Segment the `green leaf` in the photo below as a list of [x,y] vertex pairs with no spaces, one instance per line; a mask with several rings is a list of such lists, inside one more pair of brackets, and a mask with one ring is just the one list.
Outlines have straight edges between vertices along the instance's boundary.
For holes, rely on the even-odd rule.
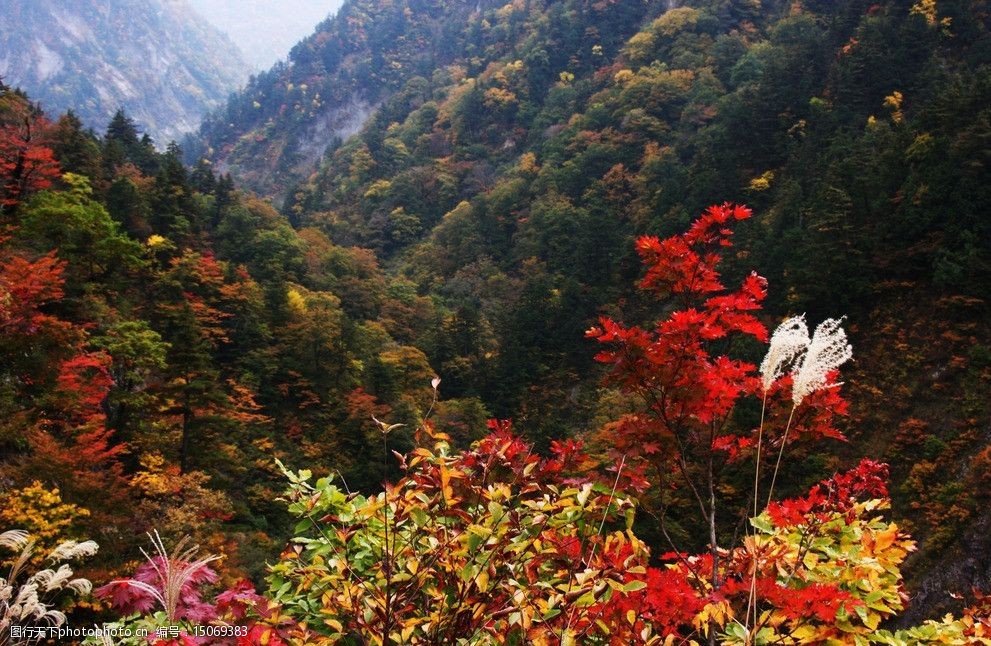
[[626,593],[634,592],[642,590],[647,587],[647,582],[640,580],[634,580],[627,583],[623,588]]
[[763,514],[750,520],[752,526],[764,533],[770,534],[773,533],[773,527],[768,516]]

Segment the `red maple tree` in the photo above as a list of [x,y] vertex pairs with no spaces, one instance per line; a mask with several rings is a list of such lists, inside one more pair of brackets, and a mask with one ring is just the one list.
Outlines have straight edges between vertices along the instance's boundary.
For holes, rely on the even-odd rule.
[[23,99],[8,91],[0,95],[0,214],[16,206],[30,193],[48,188],[60,174],[59,165],[48,143],[53,126],[42,113]]
[[[757,317],[766,294],[766,280],[753,272],[734,290],[725,285],[719,270],[722,252],[731,245],[732,225],[752,216],[745,206],[725,204],[708,208],[685,233],[662,240],[653,236],[641,236],[635,245],[647,269],[639,287],[670,306],[665,316],[650,327],[628,326],[604,316],[586,335],[609,347],[596,355],[596,359],[610,368],[606,381],[640,403],[605,428],[602,434],[614,462],[621,458],[649,468],[656,484],[653,512],[680,568],[653,574],[654,579],[664,578],[664,596],[643,602],[668,610],[660,615],[677,624],[679,613],[669,611],[674,607],[690,609],[694,606],[669,579],[681,571],[703,599],[725,585],[726,552],[719,543],[753,511],[743,504],[736,508],[726,504],[727,479],[741,460],[755,456],[759,429],[739,420],[739,405],[747,398],[764,399],[766,428],[778,430],[772,441],[779,449],[785,440],[780,434],[790,416],[790,437],[843,439],[833,421],[846,412],[846,404],[835,388],[821,389],[792,410],[789,375],[775,381],[765,393],[756,365],[731,354],[741,343],[768,342],[768,330]],[[686,557],[689,550],[668,532],[669,511],[680,505],[694,508],[709,541],[706,558]]]

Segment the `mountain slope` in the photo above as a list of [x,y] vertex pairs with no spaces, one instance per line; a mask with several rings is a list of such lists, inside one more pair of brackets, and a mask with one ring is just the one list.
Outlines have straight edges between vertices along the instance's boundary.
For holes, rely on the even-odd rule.
[[[431,55],[402,60],[386,34],[427,24],[413,4],[407,14],[366,13],[354,2],[295,49],[290,66],[271,71],[203,127],[203,149],[263,193],[290,195],[283,209],[298,226],[318,226],[337,243],[372,248],[440,309],[417,338],[453,397],[479,396],[495,415],[512,418],[536,440],[595,429],[617,402],[599,388],[582,334],[602,311],[622,310],[626,320],[649,320],[652,308],[629,289],[639,269],[632,252],[635,235],[677,232],[705,205],[726,200],[748,202],[760,216],[744,228],[730,272],[742,275],[755,269],[770,278],[773,314],[807,312],[812,321],[847,313],[859,349],[849,444],[786,463],[786,481],[797,490],[820,470],[865,453],[892,461],[897,514],[922,541],[912,580],[924,587],[963,554],[989,550],[986,539],[965,535],[965,527],[988,522],[982,485],[988,479],[991,412],[979,394],[990,386],[986,295],[991,287],[991,230],[988,225],[991,58],[988,3],[983,0],[932,2],[747,2],[704,0],[646,8],[636,3],[517,0],[504,6],[472,6],[464,23],[429,21],[446,36]],[[376,111],[355,136],[338,143],[348,129],[320,129],[321,110],[307,107],[307,84],[345,78]],[[972,562],[958,589],[985,582],[991,574],[986,563]],[[945,593],[926,597],[922,613],[948,600]],[[364,39],[358,49],[342,34]]]
[[247,68],[233,43],[205,22],[182,0],[109,0],[105,2],[42,0],[27,2],[7,1],[0,15],[0,75],[8,85],[21,87],[53,114],[72,109],[87,126],[103,130],[118,107],[124,107],[146,132],[162,144],[196,128],[203,113],[219,104],[247,78]]
[[534,92],[542,95],[563,71],[588,72],[635,30],[649,6],[630,0],[610,2],[535,2],[520,0],[502,7],[491,0],[415,0],[408,2],[351,1],[344,4],[335,16],[317,26],[316,32],[293,48],[288,62],[254,78],[247,88],[205,121],[197,139],[186,141],[187,156],[193,159],[206,156],[260,193],[283,197],[293,184],[308,176],[319,161],[342,140],[357,132],[376,108],[399,93],[399,106],[376,116],[383,128],[401,113],[430,100],[429,92],[472,78],[497,58],[512,56],[530,60],[528,82]]

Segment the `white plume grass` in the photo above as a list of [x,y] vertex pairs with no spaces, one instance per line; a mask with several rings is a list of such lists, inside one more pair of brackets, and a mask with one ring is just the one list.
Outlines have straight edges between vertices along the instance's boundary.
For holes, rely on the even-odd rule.
[[98,545],[93,541],[85,541],[81,542],[71,541],[65,541],[54,549],[49,556],[49,559],[56,562],[71,559],[92,556],[98,551]]
[[43,617],[45,621],[56,627],[61,626],[67,621],[66,615],[62,612],[58,610],[48,610]]
[[[793,405],[785,426],[772,476],[767,500],[770,504],[795,411],[808,395],[827,387],[833,387],[841,384],[827,384],[829,374],[852,357],[852,348],[841,325],[845,317],[825,320],[818,326],[810,339],[804,315],[788,318],[778,326],[772,335],[767,353],[760,366],[764,396],[758,435],[754,481],[754,516],[758,516],[758,504],[762,442],[765,409],[768,390],[791,366]],[[757,612],[756,567],[751,580],[745,629],[749,629],[752,608],[753,626],[758,624]]]
[[89,595],[92,590],[92,585],[91,581],[85,578],[77,578],[68,582],[66,588],[71,590],[81,596]]
[[63,588],[71,579],[73,575],[73,571],[68,565],[63,563],[57,570],[48,569],[40,571],[30,579],[35,582],[45,591],[53,591]]
[[787,370],[796,363],[809,346],[811,341],[804,315],[788,318],[777,327],[771,337],[768,351],[759,367],[764,391],[767,392],[775,381],[784,375]]
[[22,530],[10,530],[0,534],[0,546],[17,554],[5,578],[0,577],[0,644],[33,643],[33,639],[21,642],[5,640],[5,636],[12,624],[27,626],[37,625],[60,626],[66,622],[66,615],[54,607],[58,601],[58,595],[67,591],[79,595],[88,594],[92,588],[90,581],[84,578],[73,578],[73,572],[68,564],[58,562],[95,554],[99,546],[93,541],[66,541],[57,546],[48,556],[52,563],[52,567],[40,570],[24,578],[24,571],[31,563],[31,558],[35,551],[35,544],[28,533]]
[[[853,357],[852,346],[848,343],[846,334],[841,325],[845,317],[837,319],[827,319],[817,326],[804,356],[793,372],[793,387],[792,392],[794,405],[799,406],[807,396],[826,387],[828,374]],[[829,386],[838,386],[838,382]]]
[[10,530],[0,534],[0,547],[5,547],[12,550],[21,550],[30,542],[29,535],[25,530]]

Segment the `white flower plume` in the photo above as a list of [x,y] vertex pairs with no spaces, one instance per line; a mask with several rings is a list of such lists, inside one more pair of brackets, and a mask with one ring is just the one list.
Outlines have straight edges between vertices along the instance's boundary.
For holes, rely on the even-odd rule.
[[0,533],[0,546],[15,550],[19,550],[25,547],[29,542],[29,537],[28,533],[22,530],[11,530]]
[[76,578],[69,582],[66,587],[78,594],[84,596],[90,594],[92,588],[92,584],[87,578]]
[[[85,578],[72,578],[73,574],[71,567],[64,563],[55,566],[59,561],[91,555],[98,550],[97,544],[92,541],[65,541],[48,554],[53,563],[52,567],[41,570],[26,578],[22,585],[18,582],[23,570],[30,565],[30,559],[35,550],[35,544],[26,532],[19,530],[13,530],[0,533],[0,547],[20,551],[9,568],[8,578],[0,578],[0,646],[7,643],[3,635],[12,623],[24,625],[45,624],[58,627],[66,622],[66,615],[52,606],[47,596],[62,591],[70,591],[80,595],[89,593],[93,585]],[[22,643],[33,643],[33,639]]]
[[773,383],[783,375],[789,366],[796,362],[810,344],[810,338],[804,315],[788,318],[777,327],[771,337],[768,351],[760,366],[764,392],[768,391]]
[[47,592],[57,590],[61,588],[70,580],[73,575],[72,569],[66,564],[62,564],[57,570],[48,569],[37,572],[30,580],[37,583],[41,589]]
[[847,341],[847,336],[841,325],[844,318],[824,320],[815,330],[805,355],[793,372],[793,399],[795,406],[801,404],[805,397],[826,387],[827,375],[852,357],[852,348]]
[[62,612],[58,610],[49,610],[43,615],[43,619],[48,623],[56,627],[61,626],[67,621],[66,615]]
[[195,559],[199,549],[198,544],[189,548],[190,538],[186,536],[180,539],[170,555],[157,530],[149,535],[157,557],[152,557],[142,547],[141,551],[159,578],[156,585],[133,579],[117,581],[147,593],[163,607],[170,622],[175,621],[182,591],[188,581],[212,562],[223,558],[216,555]]
[[98,545],[93,541],[88,541],[78,542],[70,540],[64,542],[56,547],[49,555],[49,559],[55,562],[94,555],[98,550]]

